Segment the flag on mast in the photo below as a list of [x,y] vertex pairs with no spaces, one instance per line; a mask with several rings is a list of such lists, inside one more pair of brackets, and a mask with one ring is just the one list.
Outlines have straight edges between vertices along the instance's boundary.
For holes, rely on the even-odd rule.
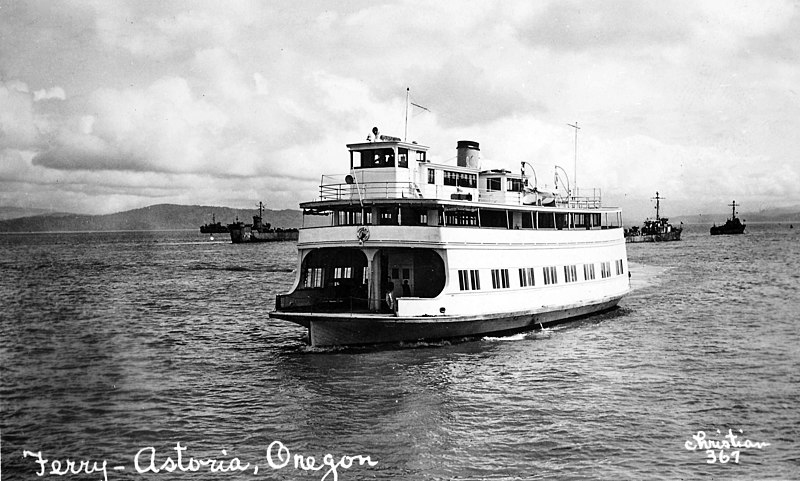
[[431,113],[429,109],[421,105],[414,103],[410,101],[410,88],[407,87],[406,103],[405,116],[404,141],[408,140],[407,139],[408,125],[408,115],[409,105],[413,106],[428,112]]
[[425,107],[420,105],[413,102],[411,102],[410,105],[417,107],[428,112],[430,112],[430,110],[429,109]]

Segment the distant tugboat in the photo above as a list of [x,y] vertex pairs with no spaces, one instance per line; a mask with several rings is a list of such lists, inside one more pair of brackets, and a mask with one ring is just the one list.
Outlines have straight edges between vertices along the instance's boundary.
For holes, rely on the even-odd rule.
[[674,227],[668,222],[668,218],[664,218],[660,217],[660,202],[663,198],[656,191],[656,196],[652,199],[656,200],[656,216],[655,220],[646,219],[641,229],[637,226],[625,230],[625,238],[627,243],[652,242],[679,241],[682,231],[682,227]]
[[740,219],[736,215],[736,204],[735,199],[731,204],[727,204],[732,207],[732,214],[731,218],[727,219],[725,224],[720,226],[713,225],[710,230],[710,235],[725,235],[740,234],[744,233],[746,225],[741,223]]
[[298,229],[272,229],[269,223],[264,224],[262,219],[263,209],[263,204],[259,201],[259,214],[253,217],[253,224],[245,224],[237,219],[236,222],[228,225],[232,243],[273,242],[298,240]]
[[224,226],[219,222],[215,222],[215,216],[212,212],[212,223],[208,224],[205,224],[200,227],[200,232],[206,234],[225,233],[229,232],[228,226]]

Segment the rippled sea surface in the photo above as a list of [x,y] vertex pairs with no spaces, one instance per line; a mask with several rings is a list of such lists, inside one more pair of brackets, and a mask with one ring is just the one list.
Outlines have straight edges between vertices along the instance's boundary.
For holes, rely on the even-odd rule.
[[[49,472],[68,467],[66,460],[107,463],[107,479],[421,480],[606,479],[800,479],[800,229],[784,225],[751,225],[744,236],[710,237],[706,226],[687,226],[682,242],[627,245],[633,290],[613,312],[513,337],[385,348],[316,350],[304,346],[304,329],[266,317],[277,295],[291,286],[296,263],[293,243],[237,245],[192,232],[148,232],[0,235],[0,444],[3,479],[104,479],[103,473],[58,476]],[[723,453],[689,449],[700,435],[721,442],[730,429],[738,438],[768,445],[723,449]],[[242,468],[210,473],[210,464],[192,472],[189,458],[219,460],[213,467]],[[43,478],[35,453],[48,460]],[[375,465],[358,463],[368,456]]]

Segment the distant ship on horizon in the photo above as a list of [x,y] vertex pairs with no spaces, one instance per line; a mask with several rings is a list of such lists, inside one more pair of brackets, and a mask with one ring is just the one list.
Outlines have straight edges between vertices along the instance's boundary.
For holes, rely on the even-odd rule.
[[229,232],[228,227],[223,225],[219,222],[216,222],[214,213],[212,213],[212,223],[209,224],[205,224],[200,227],[200,232],[206,234],[225,233]]
[[660,217],[660,200],[664,200],[657,190],[656,195],[653,199],[656,200],[656,215],[655,220],[646,219],[642,227],[635,226],[630,229],[625,229],[625,239],[627,243],[654,242],[679,241],[683,229],[682,222],[680,227],[675,227],[668,222],[668,218]]
[[297,241],[299,234],[298,229],[285,229],[277,228],[273,229],[269,223],[263,223],[263,213],[264,207],[261,201],[259,204],[259,211],[258,215],[253,215],[253,224],[245,224],[237,219],[237,221],[227,226],[227,229],[230,233],[232,243],[276,242],[285,241]]
[[732,213],[730,218],[726,220],[725,225],[717,226],[715,223],[710,229],[710,235],[726,235],[743,234],[746,227],[736,215],[736,204],[735,199],[732,203],[727,205],[732,207]]

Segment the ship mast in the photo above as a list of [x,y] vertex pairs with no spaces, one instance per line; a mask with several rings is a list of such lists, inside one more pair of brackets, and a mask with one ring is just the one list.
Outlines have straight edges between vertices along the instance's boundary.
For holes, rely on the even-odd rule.
[[732,220],[736,218],[736,204],[735,200],[731,202],[733,203],[728,205],[732,207],[732,216],[731,218]]
[[656,221],[659,221],[660,217],[660,200],[664,198],[659,197],[659,193],[657,190],[656,195],[653,199],[656,200]]
[[574,125],[572,124],[566,124],[575,129],[574,154],[574,163],[573,180],[572,178],[574,196],[577,196],[577,152],[578,132],[579,128],[577,120]]
[[407,141],[407,133],[408,119],[409,101],[410,89],[408,86],[407,89],[406,101],[405,112],[405,122],[404,133],[404,137],[403,142]]

